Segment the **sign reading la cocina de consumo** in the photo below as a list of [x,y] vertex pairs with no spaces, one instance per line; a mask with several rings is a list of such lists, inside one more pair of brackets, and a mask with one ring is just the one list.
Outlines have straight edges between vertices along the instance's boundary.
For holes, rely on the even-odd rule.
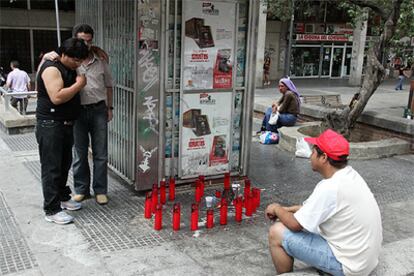
[[296,41],[335,41],[346,42],[351,40],[346,36],[342,35],[334,35],[316,34],[297,34],[296,37]]

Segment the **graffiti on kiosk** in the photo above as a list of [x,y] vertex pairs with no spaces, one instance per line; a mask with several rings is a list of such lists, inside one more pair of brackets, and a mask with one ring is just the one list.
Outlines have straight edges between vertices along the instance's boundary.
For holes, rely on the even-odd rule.
[[148,121],[149,125],[148,129],[152,130],[154,133],[158,134],[158,130],[155,128],[157,127],[159,122],[155,113],[154,110],[155,109],[157,105],[156,104],[158,101],[158,99],[153,99],[153,96],[147,96],[149,97],[145,97],[145,101],[143,104],[146,108],[143,118],[143,119]]
[[149,151],[146,151],[140,144],[140,149],[143,155],[143,159],[140,164],[139,167],[142,171],[144,173],[145,173],[152,168],[149,165],[149,160],[152,156],[157,150],[158,148],[156,147],[153,149]]
[[155,58],[152,51],[150,50],[142,50],[140,52],[139,67],[144,69],[142,76],[143,81],[146,85],[142,90],[142,92],[146,92],[157,82],[158,78],[158,68],[155,62]]

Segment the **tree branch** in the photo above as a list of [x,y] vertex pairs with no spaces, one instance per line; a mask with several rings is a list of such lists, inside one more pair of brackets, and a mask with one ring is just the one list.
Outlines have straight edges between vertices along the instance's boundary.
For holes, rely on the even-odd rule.
[[376,13],[381,16],[382,19],[386,20],[388,17],[386,13],[383,9],[379,7],[377,3],[372,3],[368,1],[360,0],[347,0],[351,3],[354,4],[363,8],[366,7],[371,9]]

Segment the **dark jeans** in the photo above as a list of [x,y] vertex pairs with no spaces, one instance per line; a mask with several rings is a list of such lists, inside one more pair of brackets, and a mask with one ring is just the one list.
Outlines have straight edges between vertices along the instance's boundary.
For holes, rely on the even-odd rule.
[[74,187],[77,194],[90,195],[90,189],[91,175],[88,160],[89,135],[90,133],[93,161],[93,180],[92,187],[95,194],[107,194],[107,188],[108,184],[107,175],[108,148],[107,135],[107,108],[104,101],[94,105],[82,106],[81,112],[79,117],[75,123],[74,129],[75,159],[73,166]]
[[10,103],[13,107],[17,109],[17,104],[20,103],[19,106],[19,110],[21,114],[25,114],[27,109],[28,102],[28,98],[18,98],[12,97],[10,101]]
[[71,191],[69,186],[66,185],[69,171],[71,165],[72,159],[73,133],[73,127],[61,121],[47,120],[37,120],[36,131],[36,138],[38,143],[41,166],[41,174],[44,202],[44,206],[43,207],[46,215],[52,215],[61,211],[60,202],[69,200]]
[[272,113],[272,109],[270,106],[266,111],[263,119],[262,126],[262,130],[270,131],[273,132],[277,133],[278,132],[278,128],[285,126],[294,126],[297,120],[297,116],[289,113],[280,113],[276,125],[270,125],[269,122],[270,117]]

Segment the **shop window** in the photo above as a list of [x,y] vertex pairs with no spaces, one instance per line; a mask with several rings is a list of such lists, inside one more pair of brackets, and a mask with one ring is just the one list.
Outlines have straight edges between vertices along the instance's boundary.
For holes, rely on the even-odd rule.
[[7,0],[8,1],[2,0],[0,2],[0,7],[2,8],[6,8],[23,9],[27,9],[27,0],[15,0],[11,1]]
[[30,37],[29,30],[20,30],[0,29],[0,66],[4,68],[6,72],[10,72],[10,61],[15,60],[19,61],[21,69],[31,73],[30,43]]
[[[55,10],[55,1],[53,0],[32,0],[30,1],[31,9],[51,10]],[[74,11],[75,9],[75,0],[59,0],[58,3],[59,10],[64,11]]]
[[320,47],[319,46],[315,47],[294,47],[292,50],[292,58],[291,75],[297,77],[313,77],[319,75],[320,53]]
[[[58,46],[57,43],[57,33],[56,31],[48,30],[34,30],[33,32],[34,50],[34,54],[35,68],[37,68],[43,55],[44,54],[50,51],[56,50]],[[63,41],[71,37],[71,31],[61,31],[61,40]]]

